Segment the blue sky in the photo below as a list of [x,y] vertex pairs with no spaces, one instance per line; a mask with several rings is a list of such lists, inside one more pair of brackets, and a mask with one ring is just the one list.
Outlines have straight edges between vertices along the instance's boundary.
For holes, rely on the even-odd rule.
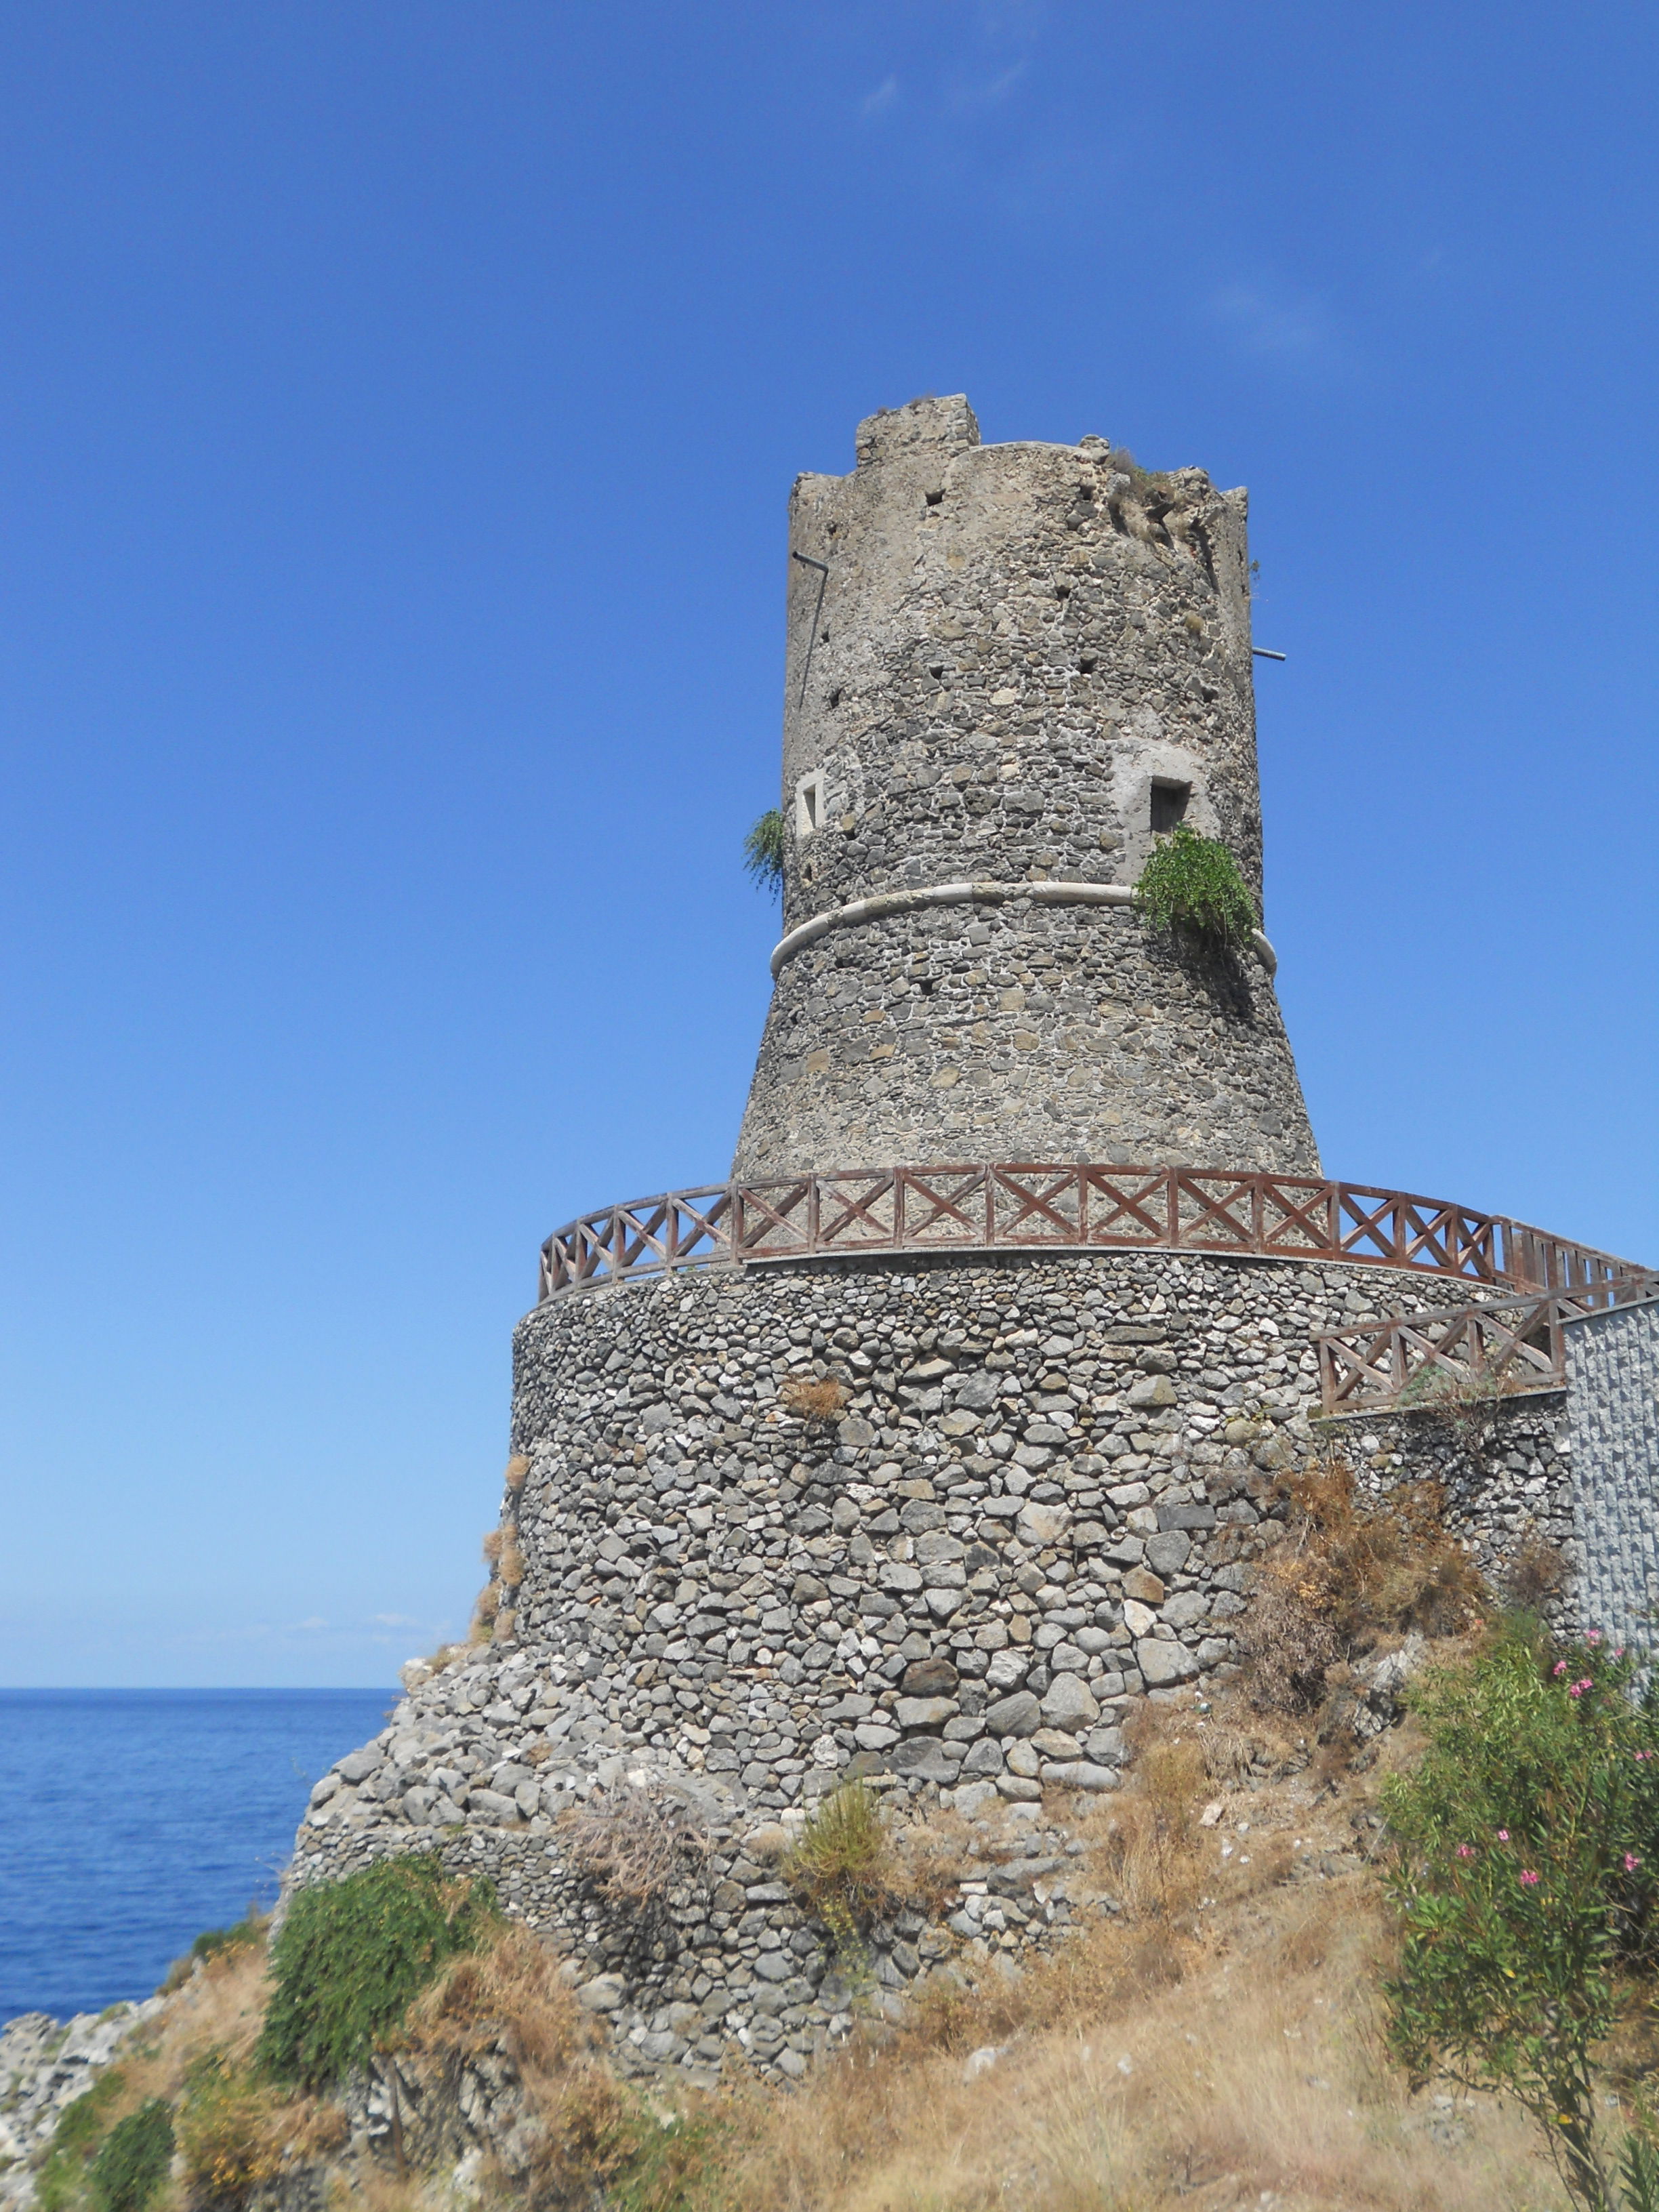
[[785,501],[795,471],[850,467],[856,419],[925,391],[969,392],[988,439],[1111,436],[1152,467],[1196,463],[1251,489],[1259,640],[1291,657],[1258,672],[1271,932],[1283,1000],[1328,1171],[1462,1199],[1656,1260],[1655,232],[1659,32],[1636,6],[975,4],[975,0],[714,5],[21,1],[0,19],[0,1680],[21,1683],[373,1682],[465,1619],[505,1449],[509,1341],[546,1231],[582,1206],[725,1173],[764,1011],[775,913],[739,872],[741,833],[777,793]]

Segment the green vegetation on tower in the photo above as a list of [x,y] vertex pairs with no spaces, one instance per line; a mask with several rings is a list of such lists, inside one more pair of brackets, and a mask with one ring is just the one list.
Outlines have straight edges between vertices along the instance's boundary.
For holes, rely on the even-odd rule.
[[1145,920],[1155,929],[1194,939],[1210,948],[1242,951],[1249,947],[1258,922],[1255,907],[1232,854],[1223,841],[1202,836],[1184,822],[1159,839],[1135,886],[1135,904]]

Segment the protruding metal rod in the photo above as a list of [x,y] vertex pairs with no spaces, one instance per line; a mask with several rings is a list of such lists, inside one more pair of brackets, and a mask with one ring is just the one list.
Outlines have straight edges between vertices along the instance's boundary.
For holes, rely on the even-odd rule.
[[1252,647],[1251,650],[1254,656],[1267,658],[1280,662],[1285,662],[1288,657],[1285,653],[1266,648]]
[[798,705],[805,702],[811,661],[817,639],[820,616],[830,570],[827,563],[791,549],[792,559],[819,572],[819,582],[814,604],[809,641],[804,665]]

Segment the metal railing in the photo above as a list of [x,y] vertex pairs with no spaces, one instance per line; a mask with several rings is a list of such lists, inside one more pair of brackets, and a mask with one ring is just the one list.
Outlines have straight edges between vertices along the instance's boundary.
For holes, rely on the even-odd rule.
[[1499,1299],[1463,1308],[1372,1320],[1316,1336],[1323,1408],[1328,1413],[1424,1408],[1450,1403],[1471,1404],[1538,1389],[1560,1389],[1566,1383],[1565,1324],[1591,1313],[1659,1299],[1659,1273],[1633,1272],[1612,1280],[1520,1299]]
[[1640,1273],[1631,1263],[1505,1218],[1410,1194],[1320,1179],[1220,1170],[1013,1162],[820,1173],[674,1192],[595,1211],[556,1231],[542,1247],[539,1296],[712,1265],[903,1253],[1150,1249],[1364,1263],[1520,1291],[1591,1291]]

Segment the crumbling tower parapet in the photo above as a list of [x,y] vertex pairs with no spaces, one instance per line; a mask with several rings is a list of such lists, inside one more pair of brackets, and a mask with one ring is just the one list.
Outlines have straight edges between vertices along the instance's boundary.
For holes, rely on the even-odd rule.
[[1272,985],[1273,952],[1206,963],[1150,935],[1127,901],[1158,831],[1182,819],[1228,843],[1259,905],[1262,848],[1254,725],[1244,493],[1217,491],[1199,469],[1150,478],[1102,441],[983,446],[969,403],[958,395],[878,414],[860,426],[854,473],[799,478],[791,501],[784,740],[784,935],[774,958],[776,986],[733,1170],[740,1177],[950,1158],[1152,1160],[1317,1173],[1318,1158]]

